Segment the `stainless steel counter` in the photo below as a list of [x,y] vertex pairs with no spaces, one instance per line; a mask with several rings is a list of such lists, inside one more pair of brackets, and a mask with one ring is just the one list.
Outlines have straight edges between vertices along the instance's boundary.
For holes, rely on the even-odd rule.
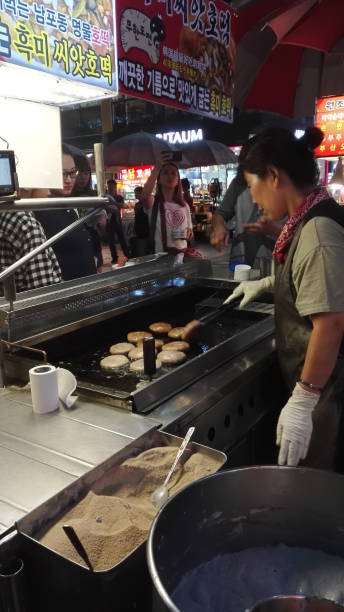
[[0,390],[0,532],[26,513],[49,498],[74,480],[124,447],[131,441],[160,424],[157,420],[129,413],[100,404],[95,404],[79,399],[72,410],[67,410],[61,407],[58,411],[43,415],[32,413],[30,391]]

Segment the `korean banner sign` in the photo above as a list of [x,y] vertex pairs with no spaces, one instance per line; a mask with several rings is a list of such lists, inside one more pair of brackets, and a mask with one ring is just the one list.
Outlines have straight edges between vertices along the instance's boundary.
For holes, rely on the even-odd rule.
[[316,126],[320,128],[324,133],[324,139],[321,144],[316,150],[316,155],[319,157],[340,156],[344,155],[344,96],[339,97],[333,97],[321,98],[317,100],[316,111]]
[[137,0],[128,7],[128,0],[117,0],[116,7],[119,92],[185,110],[228,122],[232,121],[232,100],[235,45],[232,34],[233,11],[221,0]]
[[50,73],[61,77],[111,90],[115,88],[115,57],[112,0],[0,0],[0,60]]

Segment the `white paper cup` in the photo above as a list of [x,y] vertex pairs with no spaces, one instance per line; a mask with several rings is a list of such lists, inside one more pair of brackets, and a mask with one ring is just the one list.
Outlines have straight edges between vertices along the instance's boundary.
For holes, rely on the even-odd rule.
[[246,264],[240,264],[235,266],[234,271],[234,280],[237,281],[243,281],[250,280],[251,266],[250,266]]

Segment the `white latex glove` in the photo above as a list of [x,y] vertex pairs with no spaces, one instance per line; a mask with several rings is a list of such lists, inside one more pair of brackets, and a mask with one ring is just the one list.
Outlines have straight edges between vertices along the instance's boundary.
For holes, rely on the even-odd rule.
[[245,281],[241,283],[235,288],[233,292],[224,302],[225,305],[233,301],[234,299],[243,295],[243,298],[239,305],[239,308],[242,308],[255,298],[265,292],[270,291],[272,292],[274,287],[275,277],[273,276],[269,276],[263,278],[259,280]]
[[312,413],[319,400],[320,395],[306,390],[297,383],[292,394],[287,403],[281,411],[277,426],[277,436],[276,443],[280,448],[278,460],[279,465],[297,466],[300,460],[305,458],[307,454],[312,433],[313,428]]

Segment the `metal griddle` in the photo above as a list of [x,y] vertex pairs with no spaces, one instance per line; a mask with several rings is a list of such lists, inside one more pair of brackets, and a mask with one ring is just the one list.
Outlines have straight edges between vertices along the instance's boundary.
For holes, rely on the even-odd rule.
[[[211,262],[198,260],[178,266],[172,265],[168,258],[160,257],[129,268],[77,280],[25,293],[16,301],[14,311],[4,300],[0,300],[0,333],[6,342],[0,370],[6,384],[13,382],[20,384],[28,380],[28,370],[43,357],[49,362],[70,369],[77,377],[79,394],[118,407],[143,413],[149,412],[187,387],[273,333],[274,321],[270,313],[236,310],[223,313],[220,319],[203,329],[198,342],[192,346],[186,362],[175,368],[162,368],[150,383],[138,389],[141,377],[124,372],[111,374],[99,370],[99,361],[109,350],[111,344],[126,340],[127,332],[146,329],[153,321],[168,321],[174,326],[184,325],[192,319],[202,316],[221,303],[233,289],[233,282],[212,278]],[[29,347],[29,353],[21,349],[18,345]]]
[[[74,331],[70,338],[57,339],[41,346],[48,354],[52,362],[73,372],[78,380],[78,388],[87,395],[96,395],[108,403],[140,412],[149,412],[158,402],[181,389],[218,365],[233,356],[233,341],[250,342],[254,339],[258,340],[267,329],[264,324],[270,316],[255,312],[233,311],[224,312],[219,319],[202,330],[198,342],[192,343],[185,363],[177,367],[162,367],[150,382],[142,376],[123,370],[112,373],[102,370],[99,365],[100,360],[109,353],[109,346],[117,342],[125,341],[128,331],[148,330],[150,323],[161,320],[168,322],[174,327],[186,324],[190,318],[203,314],[214,308],[215,304],[222,302],[228,291],[222,289],[214,292],[214,286],[203,285],[186,291],[182,296],[166,299],[162,297],[159,303],[140,308],[137,312],[122,314],[114,320],[105,321],[91,329]],[[149,384],[138,389],[138,385],[144,380]]]

